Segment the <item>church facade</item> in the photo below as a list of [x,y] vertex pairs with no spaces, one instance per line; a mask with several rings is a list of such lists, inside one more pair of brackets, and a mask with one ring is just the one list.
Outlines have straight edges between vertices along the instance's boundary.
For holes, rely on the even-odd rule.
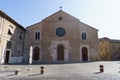
[[[82,22],[78,19],[63,11],[64,10],[59,10],[59,11],[42,20],[42,21],[27,27],[26,29],[11,18],[6,14],[4,12],[0,11],[0,62],[1,64],[8,63],[14,63],[29,62],[30,56],[32,54],[31,59],[33,63],[36,62],[72,62],[91,61],[95,61],[98,56],[98,50],[99,52],[98,43],[99,43],[98,38],[98,30]],[[32,47],[31,49],[29,48]]]
[[68,62],[91,61],[95,61],[98,55],[98,30],[86,24],[81,22],[76,18],[67,13],[62,10],[59,11],[46,18],[40,22],[32,25],[28,27],[27,26],[26,44],[27,49],[28,51],[31,45],[33,48],[32,57],[32,61],[35,62],[62,62],[60,61],[64,62]]

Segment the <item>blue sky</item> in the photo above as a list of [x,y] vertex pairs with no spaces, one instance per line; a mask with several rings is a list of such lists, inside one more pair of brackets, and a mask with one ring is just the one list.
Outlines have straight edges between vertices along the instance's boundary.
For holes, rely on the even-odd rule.
[[72,15],[77,18],[81,21],[99,30],[99,38],[104,37],[108,37],[114,39],[120,39],[120,0],[1,0],[0,3],[0,9],[12,18],[17,21],[17,22],[25,27],[36,23],[39,22],[50,15],[58,11],[59,11],[59,7],[61,6],[63,7],[62,10]]

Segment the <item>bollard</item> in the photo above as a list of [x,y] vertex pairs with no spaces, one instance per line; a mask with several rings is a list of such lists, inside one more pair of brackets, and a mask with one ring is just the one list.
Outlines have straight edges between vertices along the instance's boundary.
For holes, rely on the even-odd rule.
[[100,72],[104,72],[104,66],[103,65],[99,65],[100,71]]
[[44,66],[41,66],[41,69],[40,74],[44,74]]
[[15,75],[19,75],[18,74],[20,70],[21,69],[17,69],[16,71],[15,69]]

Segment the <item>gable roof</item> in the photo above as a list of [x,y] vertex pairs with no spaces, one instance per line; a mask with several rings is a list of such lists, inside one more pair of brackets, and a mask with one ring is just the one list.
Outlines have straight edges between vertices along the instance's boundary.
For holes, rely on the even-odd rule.
[[67,13],[62,10],[60,10],[51,15],[45,18],[39,22],[36,23],[29,26],[27,27],[30,27],[38,24],[41,23],[51,17],[55,15],[61,13],[59,12],[65,13],[65,14],[70,16],[76,19],[76,20],[80,20],[71,15]]
[[[69,14],[62,10],[60,10],[51,15],[43,19],[42,21],[29,26],[28,27],[35,25],[36,25],[42,22],[47,21],[47,19],[48,19],[53,16],[57,14],[61,14],[62,13],[73,18],[73,19],[78,21],[83,24],[86,25],[86,26],[96,30],[96,31],[100,31],[99,30],[91,26],[80,21],[80,20],[73,16]],[[60,17],[62,17],[61,15]]]
[[44,21],[53,16],[60,13],[63,13],[69,16],[70,16],[75,19],[79,21],[80,20],[75,17],[69,14],[62,10],[60,10],[51,15],[42,20],[43,21]]

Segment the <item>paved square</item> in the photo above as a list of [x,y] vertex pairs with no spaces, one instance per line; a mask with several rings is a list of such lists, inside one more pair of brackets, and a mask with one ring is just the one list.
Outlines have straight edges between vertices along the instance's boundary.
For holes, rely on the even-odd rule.
[[[104,61],[106,62],[100,61],[102,62],[96,62],[80,63],[75,63],[59,64],[44,64],[45,68],[45,73],[42,75],[40,75],[40,68],[42,65],[43,64],[37,65],[1,65],[0,68],[0,80],[2,79],[3,80],[17,80],[15,79],[20,80],[119,80],[120,78],[120,62],[118,61],[113,61],[115,62],[109,61],[111,62],[107,61]],[[104,73],[100,73],[99,69],[99,65],[103,65],[104,67]],[[20,69],[19,74],[17,75],[15,75],[15,70],[18,70],[16,69]]]

